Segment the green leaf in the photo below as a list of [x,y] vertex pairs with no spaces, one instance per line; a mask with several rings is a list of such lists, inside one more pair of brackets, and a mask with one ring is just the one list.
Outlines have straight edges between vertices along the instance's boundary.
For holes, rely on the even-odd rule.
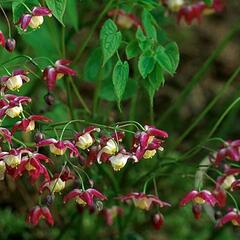
[[130,59],[135,57],[139,55],[140,54],[140,50],[138,44],[136,40],[131,41],[127,46],[126,51],[127,58]]
[[115,66],[113,71],[113,75],[112,79],[115,93],[118,100],[118,105],[120,110],[120,102],[122,98],[125,91],[127,82],[129,77],[129,66],[127,61],[123,62],[120,60],[119,59]]
[[136,32],[136,39],[140,42],[146,41],[146,37],[143,32],[141,28],[139,26]]
[[207,5],[211,6],[213,2],[213,0],[204,0],[204,1]]
[[84,80],[94,82],[100,77],[99,74],[101,70],[102,70],[101,76],[103,78],[107,78],[110,74],[112,71],[112,61],[108,61],[104,68],[102,69],[102,62],[103,58],[101,48],[96,48],[95,50],[94,48],[90,54],[89,58],[88,58],[84,67]]
[[171,62],[172,66],[171,72],[174,73],[175,73],[176,70],[178,66],[179,62],[179,50],[177,44],[174,42],[172,42],[168,44],[165,47],[165,52],[168,56]]
[[145,33],[146,31],[147,36],[155,40],[156,42],[157,40],[157,34],[155,26],[153,24],[154,20],[152,15],[145,9],[144,10],[142,16],[142,22],[144,27]]
[[53,14],[60,23],[64,25],[63,22],[63,18],[66,7],[67,0],[47,0],[45,1],[48,7],[52,12]]
[[120,45],[122,37],[121,32],[119,32],[115,23],[110,19],[108,19],[104,24],[102,28],[100,33],[100,37],[101,45],[103,53],[103,65],[105,65],[107,61],[111,58],[118,49]]
[[157,62],[162,69],[172,75],[175,71],[173,71],[173,68],[171,60],[168,55],[165,51],[165,48],[161,46],[159,46],[156,51],[155,56],[156,57],[154,57]]
[[155,61],[153,57],[150,55],[142,54],[139,59],[138,64],[138,68],[140,73],[143,78],[146,78],[153,70],[155,65]]
[[78,0],[69,0],[71,1],[67,1],[66,9],[66,13],[64,18],[64,22],[68,25],[72,26],[77,32],[78,28]]
[[155,67],[151,74],[149,76],[149,81],[155,91],[157,91],[160,87],[160,86],[164,85],[165,80],[164,77],[163,71],[161,67],[159,65],[155,65]]

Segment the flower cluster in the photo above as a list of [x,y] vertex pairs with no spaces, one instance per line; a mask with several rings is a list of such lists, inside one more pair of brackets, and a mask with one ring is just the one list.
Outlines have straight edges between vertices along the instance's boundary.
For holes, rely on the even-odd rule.
[[[206,172],[205,174],[214,183],[214,187],[212,191],[206,190],[198,191],[194,190],[190,192],[181,200],[180,204],[181,208],[191,201],[193,202],[192,210],[194,215],[196,219],[200,219],[203,208],[201,207],[205,204],[208,204],[213,207],[217,207],[216,212],[223,212],[225,207],[228,210],[225,216],[216,219],[216,226],[220,227],[229,222],[233,222],[233,225],[240,226],[240,215],[238,209],[237,201],[234,195],[235,192],[240,189],[240,179],[236,177],[240,176],[240,167],[235,164],[240,163],[240,140],[236,140],[232,141],[227,141],[213,154],[209,156],[209,167],[221,175],[209,177]],[[235,208],[229,207],[228,204],[228,195],[234,205],[235,203]],[[234,166],[231,165],[235,162]]]

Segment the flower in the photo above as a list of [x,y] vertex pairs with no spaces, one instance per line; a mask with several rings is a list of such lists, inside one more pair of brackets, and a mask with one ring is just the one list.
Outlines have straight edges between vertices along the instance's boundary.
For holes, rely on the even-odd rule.
[[30,80],[27,76],[28,72],[24,70],[21,69],[17,69],[12,72],[11,76],[4,76],[0,78],[0,81],[2,90],[7,89],[13,91],[18,90],[22,86],[24,82],[29,82]]
[[145,131],[139,132],[136,133],[134,139],[133,143],[132,152],[136,157],[138,161],[143,158],[147,159],[152,157],[156,154],[156,150],[158,150],[162,151],[163,149],[161,145],[162,145],[163,141],[162,139],[168,138],[168,134],[165,131],[154,128],[156,127],[146,125],[145,128],[144,126]]
[[43,218],[49,225],[53,225],[54,224],[54,220],[50,211],[48,207],[35,206],[29,213],[27,217],[27,223],[34,225],[36,225],[38,224],[40,219]]
[[23,96],[18,96],[10,94],[6,94],[4,97],[4,99],[0,99],[0,117],[2,117],[5,115],[6,115],[12,118],[18,117],[22,112],[23,111],[22,104],[26,104],[30,102],[31,102],[31,98]]
[[220,219],[218,221],[216,226],[218,227],[222,227],[224,225],[229,222],[233,222],[231,223],[235,226],[240,226],[240,214],[237,210],[233,209],[232,208],[229,212]]
[[50,122],[52,120],[44,116],[38,115],[33,115],[20,121],[15,124],[14,125],[12,129],[12,133],[14,134],[17,130],[20,130],[25,132],[29,132],[35,129],[35,121]]
[[76,75],[76,71],[68,67],[69,66],[71,62],[69,60],[63,59],[59,59],[61,60],[57,60],[53,66],[49,66],[44,69],[43,74],[43,80],[45,80],[47,84],[48,91],[50,92],[54,90],[56,83],[56,81],[60,79],[65,75]]
[[157,213],[153,215],[152,218],[152,223],[155,229],[158,230],[160,229],[164,222],[164,218],[162,214],[161,213]]
[[130,193],[126,195],[122,195],[116,198],[123,202],[126,201],[132,200],[135,206],[136,207],[137,207],[144,210],[149,210],[153,203],[154,204],[158,205],[160,207],[171,206],[170,204],[159,199],[157,196],[153,195],[147,195],[144,193]]
[[221,147],[217,152],[215,157],[213,158],[212,159],[215,166],[219,166],[222,161],[227,158],[233,161],[240,161],[240,149],[239,151],[240,145],[240,140],[238,140],[230,141],[230,140],[225,142],[224,146]]
[[48,179],[42,183],[39,189],[40,194],[41,193],[46,189],[50,192],[52,193],[56,193],[60,192],[65,188],[66,182],[66,181],[75,179],[75,175],[73,175],[69,168],[65,167],[63,167],[62,171],[54,176],[52,180]]
[[5,162],[6,166],[11,167],[9,168],[14,168],[18,167],[21,162],[22,157],[23,156],[21,155],[25,153],[29,151],[28,150],[24,148],[18,148],[16,149],[12,149],[8,152],[1,152],[0,155],[0,160],[3,160]]
[[206,190],[200,191],[192,190],[192,191],[186,194],[184,198],[180,201],[180,207],[182,207],[184,206],[191,201],[196,204],[202,204],[207,203],[213,206],[215,205],[217,201],[213,194],[210,191]]
[[136,161],[137,161],[136,157],[130,154],[125,152],[126,151],[121,151],[123,152],[120,152],[115,155],[110,157],[109,160],[115,172],[116,171],[120,171],[126,164],[129,158],[131,158],[135,160]]
[[91,126],[87,128],[81,133],[77,133],[75,136],[75,142],[76,146],[83,150],[85,150],[92,146],[95,140],[93,134],[93,132],[100,132],[100,128],[96,128],[92,126]]
[[0,33],[0,46],[1,44],[4,49],[5,46],[5,38],[3,33],[2,32],[1,30]]
[[23,156],[21,159],[21,161],[14,173],[14,178],[21,176],[26,170],[31,179],[32,184],[33,183],[42,175],[44,176],[45,181],[51,180],[50,179],[47,169],[41,162],[42,161],[46,162],[44,163],[49,163],[50,161],[50,159],[44,155],[36,152],[33,152],[29,151],[27,156]]
[[27,28],[28,26],[33,29],[39,28],[43,23],[44,19],[43,20],[43,16],[47,16],[51,17],[52,15],[51,10],[45,7],[34,7],[31,12],[22,16],[21,17],[16,24],[20,24],[22,29],[22,30],[27,31]]
[[77,149],[74,145],[73,143],[68,140],[57,140],[53,138],[49,138],[51,139],[46,139],[42,140],[37,143],[37,146],[40,147],[44,146],[49,145],[50,152],[56,155],[64,155],[67,149],[71,150],[70,151],[70,156],[73,156],[78,157],[79,155],[79,153]]
[[70,192],[66,195],[64,197],[64,203],[65,203],[72,199],[75,199],[76,202],[81,205],[85,205],[92,206],[94,202],[93,203],[94,197],[95,197],[103,201],[107,199],[107,197],[98,191],[92,188],[90,188],[84,191],[80,189],[75,189]]
[[107,140],[104,147],[103,146],[99,152],[98,151],[97,160],[100,165],[102,163],[101,158],[102,154],[104,153],[110,155],[110,156],[113,155],[119,151],[119,147],[116,141],[112,138],[111,138]]
[[196,220],[199,220],[201,217],[202,209],[202,205],[200,204],[193,204],[192,209],[192,211]]
[[119,26],[123,28],[129,29],[133,26],[137,27],[135,28],[141,27],[141,22],[134,14],[130,13],[126,13],[124,10],[120,9],[112,9],[108,14],[108,16],[113,17],[117,17],[116,21]]

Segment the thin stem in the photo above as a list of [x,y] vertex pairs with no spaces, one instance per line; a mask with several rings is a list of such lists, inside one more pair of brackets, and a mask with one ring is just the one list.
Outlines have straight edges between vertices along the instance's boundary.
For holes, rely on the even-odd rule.
[[71,76],[70,77],[70,83],[72,86],[73,90],[79,101],[83,107],[85,111],[89,114],[91,114],[91,112],[84,100],[78,90],[77,87],[74,82]]
[[32,12],[30,8],[23,2],[20,3],[29,11],[30,14]]

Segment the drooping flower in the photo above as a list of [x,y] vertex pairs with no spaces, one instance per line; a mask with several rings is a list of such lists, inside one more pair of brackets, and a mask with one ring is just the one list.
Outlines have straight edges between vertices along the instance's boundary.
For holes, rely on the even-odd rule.
[[6,94],[4,97],[4,99],[0,99],[0,117],[2,117],[5,115],[6,115],[12,118],[18,117],[23,111],[22,105],[25,104],[29,103],[31,102],[31,98],[24,96],[18,96],[10,94]]
[[53,225],[54,224],[54,220],[50,211],[48,207],[35,206],[29,213],[27,217],[27,223],[34,225],[34,226],[38,224],[40,219],[44,219],[49,225]]
[[94,198],[96,198],[102,201],[107,200],[107,197],[98,191],[92,188],[90,188],[86,190],[76,189],[73,190],[66,195],[64,197],[64,203],[68,202],[69,200],[73,199],[79,204],[85,206],[85,205],[92,206],[93,206],[94,202]]
[[43,76],[43,80],[45,80],[47,85],[48,91],[51,92],[53,91],[56,85],[56,81],[60,79],[65,75],[76,75],[76,71],[70,68],[69,66],[71,62],[71,61],[64,59],[59,59],[61,60],[57,60],[53,66],[49,66],[44,69]]
[[124,10],[120,9],[112,9],[108,14],[108,16],[113,17],[117,16],[116,17],[116,22],[120,27],[124,28],[129,29],[133,26],[137,28],[142,26],[141,23],[140,19],[138,19],[138,17],[131,13],[126,13]]
[[4,76],[0,78],[1,89],[3,90],[7,89],[13,91],[18,90],[22,86],[24,82],[29,82],[30,80],[27,76],[28,72],[22,69],[17,69],[12,72],[11,76]]
[[201,218],[202,208],[203,210],[202,204],[193,204],[192,209],[192,211],[196,220],[199,220]]
[[157,150],[163,151],[162,144],[164,139],[168,137],[168,135],[165,131],[157,129],[154,127],[146,125],[145,127],[145,131],[139,132],[137,132],[134,138],[133,146],[132,149],[132,153],[137,157],[138,161],[143,158],[147,159],[152,157],[156,154]]
[[35,121],[39,121],[48,123],[52,120],[44,116],[40,115],[33,115],[20,121],[13,125],[12,132],[13,134],[18,130],[22,131],[27,132],[33,131],[35,128]]
[[31,182],[34,183],[41,175],[44,176],[44,180],[47,181],[51,180],[50,179],[47,168],[40,162],[42,161],[49,164],[50,160],[47,156],[36,152],[33,152],[29,151],[27,155],[22,157],[21,160],[21,161],[14,173],[14,176],[12,177],[16,178],[20,176],[26,171],[31,179]]
[[218,227],[222,227],[224,225],[229,222],[232,222],[233,225],[236,226],[240,227],[240,214],[237,210],[233,209],[232,208],[229,212],[220,219],[218,221],[216,226]]
[[78,150],[71,141],[67,140],[57,140],[53,138],[49,138],[51,139],[45,139],[38,142],[37,145],[39,147],[45,146],[49,145],[50,152],[56,155],[64,155],[67,149],[71,150],[70,151],[70,156],[73,156],[78,157],[79,155],[79,154]]
[[93,126],[91,126],[87,128],[82,131],[84,132],[78,133],[75,135],[75,142],[76,146],[83,150],[85,150],[92,146],[93,142],[94,144],[95,139],[93,135],[93,132],[100,132],[100,128],[97,128]]
[[171,206],[170,204],[159,199],[157,196],[149,194],[150,195],[148,195],[144,193],[130,193],[126,195],[122,195],[116,198],[123,202],[127,202],[130,200],[132,200],[135,206],[136,207],[137,207],[144,210],[149,210],[154,203],[160,207],[164,207],[166,206],[170,207]]
[[16,24],[20,24],[22,30],[27,31],[27,28],[28,26],[33,29],[39,28],[41,24],[42,25],[44,21],[43,15],[44,16],[46,16],[51,17],[52,15],[51,10],[45,7],[34,7],[31,12],[31,13],[24,14],[18,21]]
[[49,179],[43,182],[40,187],[39,190],[40,194],[41,193],[46,189],[51,193],[58,193],[62,191],[65,187],[68,180],[72,180],[75,179],[75,175],[71,172],[69,168],[65,167],[64,167],[60,173],[56,174],[55,175],[51,180]]
[[227,159],[238,162],[239,160],[240,162],[240,140],[236,140],[232,141],[226,141],[224,145],[218,150],[215,157],[211,159],[215,165],[215,166],[219,166],[221,162],[225,159]]
[[214,196],[210,191],[206,190],[200,191],[192,190],[192,191],[186,194],[184,198],[180,201],[180,207],[182,207],[189,203],[191,201],[196,204],[203,204],[207,203],[212,206],[214,206],[217,202],[216,198]]

